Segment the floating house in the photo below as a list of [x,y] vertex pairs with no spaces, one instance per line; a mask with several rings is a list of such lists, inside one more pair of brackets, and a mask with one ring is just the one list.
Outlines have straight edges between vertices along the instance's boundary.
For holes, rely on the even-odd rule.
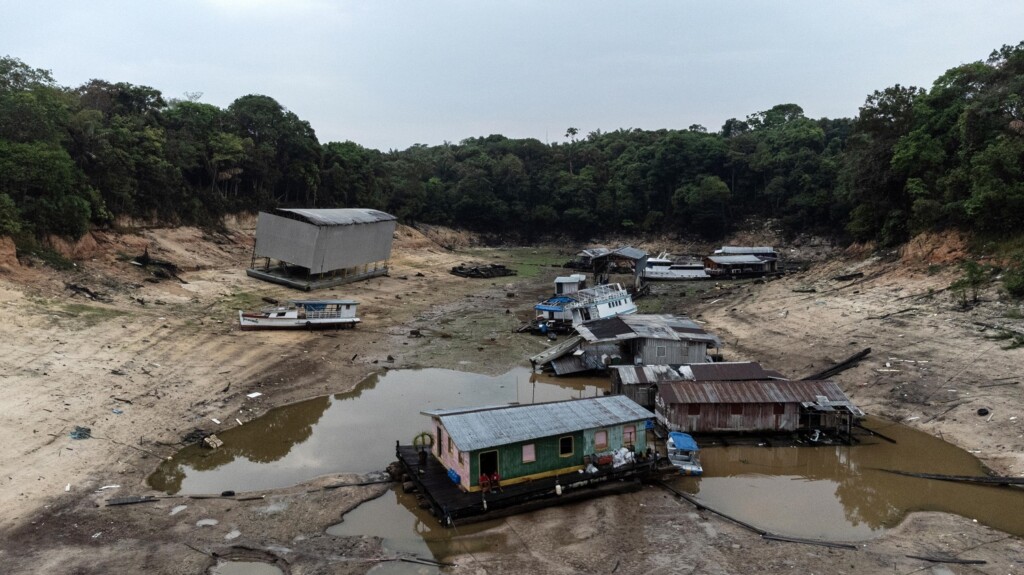
[[395,216],[372,209],[277,209],[272,212],[259,212],[251,266],[247,271],[248,276],[304,290],[324,288],[387,274],[396,222]]
[[586,288],[586,274],[572,274],[568,276],[562,276],[556,277],[554,281],[555,285],[555,296],[573,294],[581,290]]
[[690,364],[673,367],[668,365],[627,365],[611,366],[611,393],[625,395],[646,409],[655,409],[655,399],[657,395],[657,384],[676,381],[729,381],[752,380],[786,380],[785,376],[776,371],[765,369],[757,362],[715,362]]
[[511,485],[540,478],[578,472],[588,464],[623,447],[635,452],[643,452],[646,448],[646,422],[653,419],[654,414],[621,395],[596,398],[526,405],[425,411],[424,415],[431,417],[435,442],[432,454],[451,472],[452,480],[467,491],[480,491],[480,474],[500,473],[502,485]]
[[706,272],[712,277],[719,278],[759,277],[778,273],[778,254],[773,247],[724,246],[703,259]]
[[595,255],[592,259],[592,268],[597,284],[608,284],[612,273],[633,275],[633,282],[627,287],[635,292],[640,292],[643,287],[642,274],[646,267],[647,255],[645,251],[629,246],[624,246],[600,255]]
[[663,253],[656,257],[648,258],[642,275],[644,280],[656,280],[679,281],[709,279],[710,277],[706,272],[702,261],[695,261],[677,262],[669,258],[668,254]]
[[684,381],[658,383],[655,407],[658,422],[668,430],[693,433],[748,432],[789,432],[819,430],[837,432],[848,436],[854,419],[865,416],[832,380],[780,380]]
[[681,316],[632,314],[597,320],[575,326],[578,335],[531,357],[531,363],[536,367],[551,367],[558,376],[592,370],[601,370],[613,365],[676,365],[711,362],[710,349],[719,350],[722,346],[720,340],[689,319]]

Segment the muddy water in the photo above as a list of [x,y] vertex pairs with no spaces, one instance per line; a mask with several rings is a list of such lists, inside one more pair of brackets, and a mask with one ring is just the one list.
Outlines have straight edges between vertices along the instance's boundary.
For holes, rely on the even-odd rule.
[[836,446],[769,448],[752,446],[718,447],[703,450],[700,456],[706,475],[699,479],[677,479],[676,487],[694,494],[698,500],[712,508],[777,534],[828,540],[854,541],[869,539],[900,523],[909,511],[936,511],[957,514],[1014,535],[1024,535],[1024,489],[975,485],[922,479],[892,474],[882,470],[955,475],[984,475],[982,465],[971,454],[925,433],[897,424],[868,418],[865,425],[897,441],[896,445],[873,437],[856,446]]
[[[391,556],[413,556],[426,559],[450,557],[458,553],[468,554],[491,548],[500,548],[508,545],[506,534],[489,530],[501,520],[477,523],[460,527],[456,530],[442,527],[434,517],[424,510],[418,508],[415,497],[395,490],[390,490],[381,497],[361,505],[345,515],[343,522],[327,528],[327,533],[336,536],[355,536],[368,535],[382,538],[385,551]],[[376,575],[406,574],[431,575],[441,572],[436,567],[399,562],[387,562],[375,566],[369,573]]]
[[[678,486],[711,507],[779,535],[842,541],[864,540],[878,535],[913,511],[939,511],[958,514],[1014,535],[1024,535],[1024,490],[926,480],[890,474],[881,469],[956,475],[982,475],[981,465],[972,455],[941,440],[900,425],[868,420],[867,425],[898,441],[894,444],[872,438],[857,446],[787,447],[715,447],[702,450],[705,477],[675,480]],[[220,434],[226,446],[213,452],[195,447],[183,450],[150,477],[153,487],[171,493],[217,493],[227,490],[244,491],[289,486],[326,473],[380,471],[394,458],[395,441],[408,442],[429,424],[419,412],[426,409],[549,401],[602,395],[608,382],[597,379],[539,378],[523,368],[495,378],[445,370],[394,370],[365,380],[350,393],[318,398],[271,411],[260,419]],[[397,493],[391,492],[348,513],[343,523],[332,528],[339,533],[380,535],[392,551],[443,558],[459,551],[449,533]],[[473,540],[500,547],[502,542],[488,540],[484,531],[476,539],[458,540],[457,546]]]
[[415,435],[429,429],[429,420],[420,411],[431,409],[518,403],[545,402],[602,395],[607,388],[607,380],[587,378],[554,378],[532,374],[523,367],[496,378],[441,369],[395,370],[369,377],[348,393],[320,397],[269,411],[261,418],[218,434],[225,446],[213,451],[195,445],[184,449],[159,467],[148,480],[153,488],[173,494],[209,494],[232,490],[237,492],[287,487],[327,473],[365,473],[383,470],[395,457],[395,442],[410,443]]

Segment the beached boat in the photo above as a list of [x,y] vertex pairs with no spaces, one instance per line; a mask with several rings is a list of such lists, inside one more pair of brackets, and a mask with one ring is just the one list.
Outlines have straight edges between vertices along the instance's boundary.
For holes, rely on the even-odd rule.
[[647,280],[694,280],[707,279],[711,277],[706,273],[703,262],[675,263],[667,254],[663,253],[657,257],[649,258],[643,271],[643,278]]
[[680,432],[670,432],[667,447],[668,457],[673,466],[677,467],[682,475],[693,476],[700,476],[703,472],[698,456],[699,448],[695,440],[688,434]]
[[572,315],[572,322],[574,326],[590,321],[622,315],[634,314],[638,310],[630,294],[619,284],[606,284],[581,290],[574,294],[576,301],[567,306]]
[[290,300],[282,304],[268,307],[255,312],[238,311],[241,330],[280,329],[351,328],[361,321],[356,315],[357,302],[352,300]]

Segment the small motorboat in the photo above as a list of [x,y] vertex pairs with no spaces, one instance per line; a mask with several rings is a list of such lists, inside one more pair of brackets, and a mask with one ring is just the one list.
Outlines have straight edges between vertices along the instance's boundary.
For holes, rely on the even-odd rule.
[[350,300],[290,300],[284,304],[265,308],[255,312],[238,311],[241,330],[274,329],[351,328],[361,321],[356,315],[357,302]]
[[669,461],[678,469],[682,475],[691,476],[701,476],[703,472],[698,455],[699,447],[693,437],[688,434],[680,432],[670,432],[667,444],[667,449]]

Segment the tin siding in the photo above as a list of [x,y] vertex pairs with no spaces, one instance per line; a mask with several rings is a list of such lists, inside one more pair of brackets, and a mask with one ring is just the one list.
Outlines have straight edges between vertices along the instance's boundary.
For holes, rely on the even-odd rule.
[[312,273],[323,273],[386,260],[390,258],[393,236],[396,226],[396,221],[391,220],[380,222],[339,226],[320,227],[313,258],[313,265],[310,269]]
[[[702,363],[706,362],[707,347],[705,343],[684,341],[660,340],[644,338],[638,346],[638,354],[641,358],[643,365],[677,365],[689,363]],[[657,356],[657,349],[660,345],[666,348],[666,356]]]
[[313,266],[314,258],[317,242],[317,227],[307,223],[263,212],[258,215],[256,235],[255,253],[256,257],[267,257],[309,268]]

